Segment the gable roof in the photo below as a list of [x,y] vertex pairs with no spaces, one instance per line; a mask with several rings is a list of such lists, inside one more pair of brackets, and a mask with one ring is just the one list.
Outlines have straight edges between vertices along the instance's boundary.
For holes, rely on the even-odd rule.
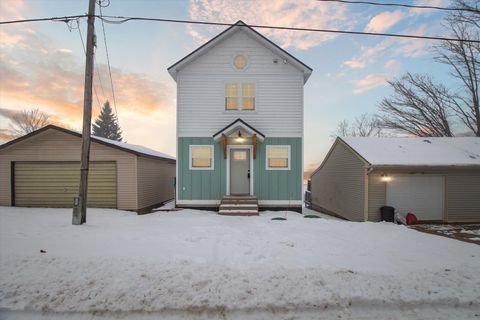
[[480,166],[480,138],[476,137],[439,137],[417,138],[397,138],[361,137],[348,137],[344,138],[337,138],[343,141],[361,157],[373,166]]
[[[143,146],[125,143],[108,139],[101,137],[95,136],[91,136],[91,141],[140,156],[145,156],[167,160],[171,160],[176,161],[176,158],[168,155],[149,148]],[[1,145],[0,146],[0,150],[35,136],[39,134],[48,130],[54,130],[58,131],[78,137],[82,136],[80,133],[54,125],[47,125],[47,126],[15,139]]]
[[306,82],[310,76],[313,69],[308,66],[286,51],[264,36],[242,21],[240,20],[195,50],[172,65],[167,70],[172,77],[176,82],[176,77],[177,71],[222,41],[241,28],[243,30],[255,38],[266,47],[275,52],[282,57],[289,58],[292,65],[304,72],[304,82]]
[[218,140],[224,132],[227,136],[228,135],[235,131],[239,129],[242,129],[247,132],[251,134],[256,134],[259,139],[259,141],[263,141],[265,137],[265,135],[241,119],[237,117],[237,119],[213,135],[214,140]]

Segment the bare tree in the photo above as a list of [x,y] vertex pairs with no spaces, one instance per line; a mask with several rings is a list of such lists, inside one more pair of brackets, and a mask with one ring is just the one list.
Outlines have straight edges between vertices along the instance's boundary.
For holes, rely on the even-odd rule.
[[480,101],[479,97],[480,69],[480,43],[462,41],[459,39],[467,39],[480,41],[480,22],[479,0],[472,1],[462,0],[456,0],[456,7],[470,10],[457,11],[447,17],[447,22],[453,37],[459,41],[443,41],[440,46],[436,47],[437,56],[436,60],[449,66],[452,76],[459,80],[460,85],[458,91],[453,93],[452,105],[451,106],[457,118],[469,129],[475,133],[475,135],[480,137]]
[[391,135],[384,131],[385,130],[379,118],[365,113],[361,115],[356,117],[355,117],[353,121],[350,123],[345,119],[339,122],[336,130],[331,134],[332,138],[336,138],[337,136],[342,137],[356,136],[363,137],[373,136],[382,137]]
[[401,78],[390,82],[389,83],[395,91],[392,96],[383,100],[380,104],[380,117],[383,127],[394,130],[411,134],[417,136],[425,137],[440,136],[453,136],[450,123],[452,118],[449,111],[452,103],[452,96],[448,89],[443,85],[434,83],[430,77],[425,75],[415,75],[408,73]]
[[13,134],[17,137],[22,136],[29,133],[41,128],[51,123],[49,116],[41,111],[37,107],[37,109],[28,110],[24,110],[15,115],[11,117],[12,124],[12,128]]
[[459,129],[466,135],[465,128],[476,136],[480,136],[479,84],[480,76],[480,42],[463,41],[466,39],[480,41],[479,30],[480,13],[479,8],[480,0],[455,0],[454,7],[463,10],[455,11],[446,18],[447,27],[451,30],[451,37],[458,40],[443,41],[436,49],[436,61],[445,64],[450,68],[452,76],[458,80],[458,86],[449,88],[439,83],[434,82],[428,75],[421,75],[408,73],[399,79],[388,82],[394,90],[394,94],[380,103],[381,117],[384,127],[418,136],[454,136],[453,128],[459,121],[463,126]]

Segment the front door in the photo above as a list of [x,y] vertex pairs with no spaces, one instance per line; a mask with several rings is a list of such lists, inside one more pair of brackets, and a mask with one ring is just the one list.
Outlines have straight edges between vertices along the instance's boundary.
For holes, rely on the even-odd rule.
[[230,195],[250,195],[250,149],[230,149]]

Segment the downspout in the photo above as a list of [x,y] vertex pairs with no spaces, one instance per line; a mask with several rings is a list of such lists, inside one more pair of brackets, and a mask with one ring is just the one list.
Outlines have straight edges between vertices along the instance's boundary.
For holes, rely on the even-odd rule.
[[368,221],[369,207],[369,174],[373,171],[373,167],[371,165],[367,167],[366,166],[364,181],[364,221]]

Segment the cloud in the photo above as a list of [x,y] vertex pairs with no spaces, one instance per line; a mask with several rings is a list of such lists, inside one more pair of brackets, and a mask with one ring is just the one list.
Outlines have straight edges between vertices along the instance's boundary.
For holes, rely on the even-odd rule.
[[[25,109],[39,109],[50,117],[55,124],[77,129],[81,128],[83,112],[84,77],[84,61],[73,54],[72,48],[56,45],[55,41],[45,34],[22,25],[2,26],[0,30],[0,121],[1,139],[8,139],[10,132],[11,117],[7,116]],[[164,152],[175,153],[175,146],[172,142],[175,136],[175,121],[174,117],[175,99],[173,86],[151,78],[143,74],[131,72],[112,66],[112,76],[114,84],[119,119],[125,138],[130,141],[155,148],[162,147]],[[113,103],[107,65],[97,62],[94,74],[94,83],[101,105],[108,99]],[[15,8],[28,11],[22,2],[0,1],[0,5],[5,8],[5,2],[14,4]],[[93,99],[93,118],[99,113],[99,104],[94,94]],[[8,16],[20,15],[10,8]],[[100,85],[99,73],[102,78],[103,91]],[[163,128],[161,134],[157,134],[159,126]],[[80,43],[76,49],[81,50]]]
[[360,60],[356,58],[352,58],[354,59],[348,60],[343,62],[343,65],[345,65],[353,69],[360,69],[365,68],[367,64],[366,63],[365,61],[360,61]]
[[399,10],[394,11],[386,11],[379,14],[373,17],[369,22],[365,28],[365,32],[385,32],[404,18],[404,13]]
[[[9,106],[18,110],[23,109],[39,108],[44,112],[61,117],[68,123],[73,123],[81,119],[83,106],[84,78],[83,65],[76,60],[70,49],[60,48],[55,50],[51,40],[44,35],[24,30],[15,30],[7,32],[19,40],[13,45],[5,45],[1,52],[0,71],[0,93],[2,106]],[[112,73],[119,115],[126,109],[146,115],[150,112],[163,109],[172,110],[174,105],[173,88],[153,80],[142,74],[122,71],[118,68],[112,68]],[[108,69],[104,64],[97,64],[94,79],[95,87],[101,105],[108,99],[112,100],[110,81],[107,81]],[[93,101],[94,117],[99,110],[99,105],[94,94]],[[103,91],[100,87],[98,75],[103,73]]]
[[358,80],[354,81],[355,87],[353,91],[354,94],[360,94],[378,87],[381,86],[387,85],[387,79],[385,75],[381,74],[369,74],[371,75],[367,75],[365,78]]
[[[241,20],[248,24],[285,26],[290,27],[299,27],[339,29],[349,30],[353,28],[355,20],[347,12],[346,6],[333,6],[329,3],[324,3],[308,0],[297,0],[255,1],[254,3],[247,1],[225,0],[191,0],[189,8],[189,14],[191,19],[206,21],[215,21],[231,23]],[[337,37],[337,35],[317,32],[303,32],[283,30],[261,29],[257,31],[278,42],[282,48],[293,48],[305,50]],[[211,38],[214,34],[219,32],[222,28],[199,26],[188,26],[187,31],[197,42],[202,43]]]
[[[444,0],[414,0],[413,5],[419,6],[423,5],[426,6],[430,6],[445,7],[449,5],[448,1]],[[409,10],[409,14],[412,15],[428,15],[436,11],[436,9],[414,8],[413,8]]]

